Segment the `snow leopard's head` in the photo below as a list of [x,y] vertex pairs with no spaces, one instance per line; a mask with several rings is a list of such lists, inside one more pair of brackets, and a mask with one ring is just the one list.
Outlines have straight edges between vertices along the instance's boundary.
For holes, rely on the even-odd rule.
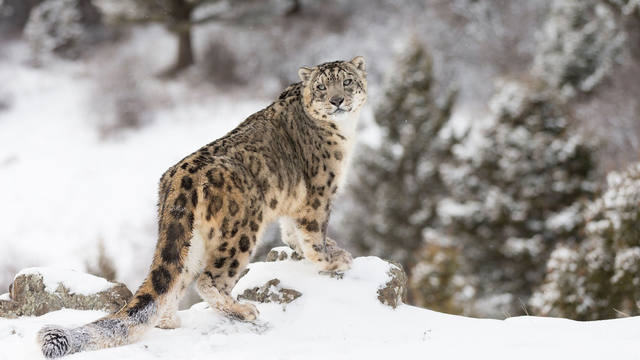
[[366,102],[367,96],[366,68],[364,57],[358,56],[349,61],[336,61],[321,64],[312,68],[303,67],[299,69],[298,73],[302,81],[302,98],[306,113],[313,118],[324,120],[335,121],[346,115],[358,112]]

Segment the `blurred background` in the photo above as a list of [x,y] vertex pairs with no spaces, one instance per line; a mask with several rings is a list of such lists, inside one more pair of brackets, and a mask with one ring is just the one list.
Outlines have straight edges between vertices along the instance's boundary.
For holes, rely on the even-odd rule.
[[[400,262],[410,277],[409,303],[440,311],[471,316],[501,318],[525,314],[588,320],[639,315],[640,291],[640,1],[634,0],[146,0],[0,0],[0,292],[5,292],[16,271],[30,266],[59,266],[87,271],[137,287],[147,272],[156,238],[156,183],[165,169],[201,146],[225,134],[252,113],[268,105],[286,85],[297,81],[297,68],[362,55],[368,60],[369,98],[359,130],[360,138],[348,183],[334,209],[329,234],[357,255],[374,255]],[[271,227],[254,259],[262,260],[266,251],[279,243],[278,227]],[[195,301],[193,293],[182,305]]]

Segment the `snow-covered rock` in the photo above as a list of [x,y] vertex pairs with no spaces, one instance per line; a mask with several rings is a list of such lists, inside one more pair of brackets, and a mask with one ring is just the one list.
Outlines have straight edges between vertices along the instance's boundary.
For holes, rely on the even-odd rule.
[[286,304],[290,303],[302,295],[299,291],[293,289],[283,288],[280,284],[280,280],[275,278],[270,280],[262,286],[249,289],[245,289],[242,293],[238,295],[238,300],[243,300],[243,299],[265,303],[275,302],[274,303]]
[[110,282],[105,279],[76,271],[42,267],[24,269],[18,273],[10,287],[10,294],[0,297],[0,317],[37,316],[64,308],[84,310],[100,310],[112,312],[123,306],[132,294],[124,284]]
[[303,257],[295,251],[288,246],[280,246],[272,249],[267,254],[265,261],[269,262],[280,261],[290,259],[295,261],[303,259]]
[[233,290],[233,295],[240,299],[244,299],[267,303],[271,302],[283,304],[288,304],[310,292],[311,296],[316,295],[319,288],[327,290],[335,288],[336,293],[331,295],[331,291],[327,291],[325,295],[338,296],[349,291],[343,289],[345,283],[361,289],[360,296],[378,299],[380,303],[395,308],[401,304],[406,299],[407,277],[400,265],[394,264],[375,257],[361,257],[355,259],[351,269],[343,273],[325,273],[317,274],[317,268],[309,261],[300,261],[300,256],[288,247],[275,247],[267,256],[267,262],[259,262],[250,264],[248,270]]
[[395,308],[403,303],[407,298],[407,276],[400,264],[396,263],[391,263],[386,272],[390,279],[382,286],[377,289],[377,297],[380,302],[393,308]]

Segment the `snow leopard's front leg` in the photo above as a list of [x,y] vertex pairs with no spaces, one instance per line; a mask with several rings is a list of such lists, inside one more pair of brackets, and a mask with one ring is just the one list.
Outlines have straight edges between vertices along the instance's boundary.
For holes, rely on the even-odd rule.
[[279,219],[281,236],[282,241],[297,253],[298,255],[303,256],[304,254],[300,245],[300,237],[299,232],[297,229],[297,225],[295,220],[289,217],[284,217]]
[[326,233],[329,216],[328,207],[311,206],[301,210],[296,220],[296,228],[300,239],[299,244],[305,257],[306,258],[315,262],[325,271],[343,271],[347,270],[351,267],[352,257],[347,251],[337,246],[336,242],[331,239],[327,238]]

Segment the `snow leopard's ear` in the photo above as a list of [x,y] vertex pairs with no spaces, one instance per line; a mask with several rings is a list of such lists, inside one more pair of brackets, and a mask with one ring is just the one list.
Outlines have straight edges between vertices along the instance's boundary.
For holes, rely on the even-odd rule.
[[356,69],[363,73],[367,72],[366,71],[366,66],[364,58],[361,56],[356,56],[349,62],[356,67]]
[[298,71],[298,74],[300,78],[303,83],[307,83],[310,80],[313,69],[305,67],[301,67]]

